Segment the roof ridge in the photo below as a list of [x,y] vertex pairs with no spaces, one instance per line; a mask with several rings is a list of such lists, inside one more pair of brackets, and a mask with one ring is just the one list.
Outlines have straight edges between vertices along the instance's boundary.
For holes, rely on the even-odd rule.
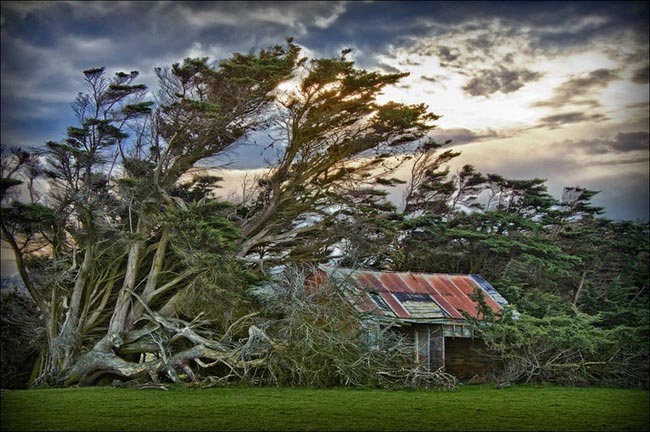
[[363,269],[354,268],[348,267],[343,267],[331,265],[322,264],[318,267],[330,268],[336,270],[342,270],[358,272],[383,273],[395,273],[417,275],[447,276],[464,276],[471,277],[474,275],[481,275],[476,273],[433,273],[421,272],[407,271],[385,270]]

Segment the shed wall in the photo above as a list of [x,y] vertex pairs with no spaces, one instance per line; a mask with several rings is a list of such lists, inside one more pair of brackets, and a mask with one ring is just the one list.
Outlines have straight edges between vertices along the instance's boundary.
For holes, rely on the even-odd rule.
[[481,376],[486,376],[490,369],[491,363],[485,353],[485,344],[481,339],[457,338],[445,338],[445,371],[462,379],[472,378],[476,375]]

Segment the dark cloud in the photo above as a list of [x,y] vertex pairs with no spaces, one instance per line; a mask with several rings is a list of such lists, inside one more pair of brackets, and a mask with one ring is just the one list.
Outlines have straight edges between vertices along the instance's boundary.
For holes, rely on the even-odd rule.
[[332,2],[292,2],[281,6],[260,2],[1,2],[2,27],[1,52],[2,57],[1,110],[2,140],[23,145],[39,145],[48,129],[51,140],[75,120],[69,105],[83,88],[83,69],[105,65],[109,74],[122,70],[141,70],[140,80],[154,90],[157,82],[153,67],[168,66],[189,56],[208,56],[213,63],[236,52],[246,52],[283,42],[287,36],[307,37],[310,30],[323,31],[345,12],[344,4]]
[[477,49],[486,53],[490,51],[494,43],[494,39],[487,34],[483,34],[476,38],[472,38],[468,39],[468,45],[472,50]]
[[448,140],[451,140],[451,145],[463,145],[493,139],[505,138],[505,136],[502,132],[498,132],[494,130],[490,129],[478,131],[474,131],[464,128],[458,128],[454,129],[442,129],[434,131],[433,135],[437,142],[442,143]]
[[[601,106],[599,101],[597,91],[608,86],[610,82],[621,78],[617,70],[601,68],[590,72],[590,73],[572,76],[553,91],[553,95],[550,99],[533,103],[531,107],[548,107],[559,109],[569,106],[582,106],[586,108],[597,108]],[[574,111],[566,113],[558,114],[542,117],[540,126],[555,129],[561,127],[566,124],[586,122],[586,121],[597,122],[608,120],[607,116],[595,112]]]
[[479,71],[477,75],[470,79],[462,88],[467,93],[472,96],[488,96],[499,91],[506,94],[515,92],[521,88],[529,82],[538,81],[544,74],[524,69],[515,69],[509,70],[503,67],[497,70],[490,70],[486,69]]
[[[594,139],[574,141],[566,141],[563,145],[574,150],[579,150],[586,154],[596,155],[605,154],[616,154],[647,150],[649,149],[649,132],[639,131],[637,132],[620,132],[616,134],[614,138],[608,139]],[[627,163],[639,162],[636,158]],[[622,161],[616,161],[615,164],[620,164]]]
[[447,63],[452,63],[456,60],[461,56],[460,51],[456,48],[450,48],[446,46],[439,46],[437,50],[437,54],[439,58],[443,61]]
[[628,165],[632,165],[642,163],[647,163],[650,159],[650,158],[646,157],[638,157],[636,158],[622,159],[610,161],[602,161],[594,162],[587,164],[590,166],[611,166]]
[[422,75],[420,78],[426,81],[428,81],[434,83],[439,83],[449,78],[445,75],[440,74],[436,74],[434,75]]
[[639,150],[649,150],[649,136],[648,132],[641,131],[639,132],[631,132],[627,133],[621,132],[616,135],[612,149],[616,151],[625,152]]
[[646,84],[650,82],[649,69],[647,65],[635,70],[632,77],[632,81],[638,84]]
[[641,109],[648,110],[646,109],[650,108],[650,102],[646,102],[648,101],[644,102],[643,102],[626,105],[625,108],[632,109]]
[[414,66],[418,66],[421,64],[418,62],[407,58],[405,62],[407,66],[408,65]]
[[383,70],[388,73],[400,73],[403,72],[394,67],[384,63],[379,63],[377,66]]
[[[599,49],[626,67],[625,76],[647,84],[648,2],[344,2],[34,2],[2,1],[1,7],[2,102],[2,143],[32,145],[62,136],[73,119],[69,104],[83,85],[82,69],[105,65],[110,73],[120,70],[141,70],[143,82],[155,86],[153,67],[170,65],[190,55],[208,56],[213,60],[279,43],[289,36],[318,56],[337,56],[344,47],[351,47],[358,66],[370,69],[378,67],[377,58],[390,58],[395,50],[406,49],[410,53],[437,57],[444,66],[467,77],[466,91],[478,94],[513,93],[535,77],[527,61]],[[600,88],[596,84],[580,94],[579,84],[590,87],[590,80],[604,82],[608,75],[578,76],[570,89],[568,84],[556,107],[577,102],[578,107],[566,107],[542,119],[541,127],[557,128],[569,123],[602,121],[607,118],[602,114],[580,112],[582,107],[597,106],[591,92]],[[260,141],[257,146],[243,146],[228,157],[244,166],[256,167],[277,155]],[[436,131],[441,138],[453,139],[457,145],[503,138],[503,132],[454,129]],[[602,146],[616,152],[635,147],[633,137],[622,136],[606,141]],[[573,165],[566,171],[552,170],[562,165],[559,157],[542,166],[551,176],[576,171]],[[432,71],[422,79],[443,79]],[[616,130],[639,131],[642,125]],[[418,63],[408,58],[403,63],[409,67]],[[628,188],[638,195],[640,188]],[[645,202],[636,196],[632,202]],[[639,112],[648,107],[638,104]],[[531,167],[539,162],[531,158]],[[630,203],[616,202],[621,207]],[[647,216],[647,188],[645,200]]]
[[586,106],[591,107],[598,107],[600,105],[594,92],[599,89],[607,87],[609,83],[621,78],[616,70],[602,68],[583,75],[573,76],[556,88],[553,95],[550,99],[532,104],[532,107],[544,107],[561,108],[569,104]]
[[550,129],[556,129],[568,124],[580,123],[589,121],[590,122],[601,122],[610,119],[606,116],[601,114],[587,114],[583,112],[568,112],[570,113],[565,113],[548,116],[541,118],[538,127],[546,127]]

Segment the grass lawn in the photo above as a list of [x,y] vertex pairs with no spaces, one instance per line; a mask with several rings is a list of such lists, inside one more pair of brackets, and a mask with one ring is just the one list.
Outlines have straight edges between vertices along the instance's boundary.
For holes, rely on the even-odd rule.
[[1,404],[1,430],[8,430],[336,430],[585,430],[649,430],[649,391],[618,389],[517,386],[502,389],[486,386],[463,386],[459,391],[398,391],[363,389],[247,388],[240,387],[201,389],[171,388],[167,391],[126,389],[105,387],[31,390],[3,392]]

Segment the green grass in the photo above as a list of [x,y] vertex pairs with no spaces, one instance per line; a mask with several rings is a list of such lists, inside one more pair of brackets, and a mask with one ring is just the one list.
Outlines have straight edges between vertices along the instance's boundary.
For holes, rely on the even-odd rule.
[[201,389],[172,388],[168,391],[124,389],[105,387],[29,390],[4,392],[1,404],[1,426],[3,430],[331,430],[649,430],[649,391],[619,389],[516,386],[499,390],[491,386],[464,386],[453,392],[355,389],[253,388],[240,387]]

